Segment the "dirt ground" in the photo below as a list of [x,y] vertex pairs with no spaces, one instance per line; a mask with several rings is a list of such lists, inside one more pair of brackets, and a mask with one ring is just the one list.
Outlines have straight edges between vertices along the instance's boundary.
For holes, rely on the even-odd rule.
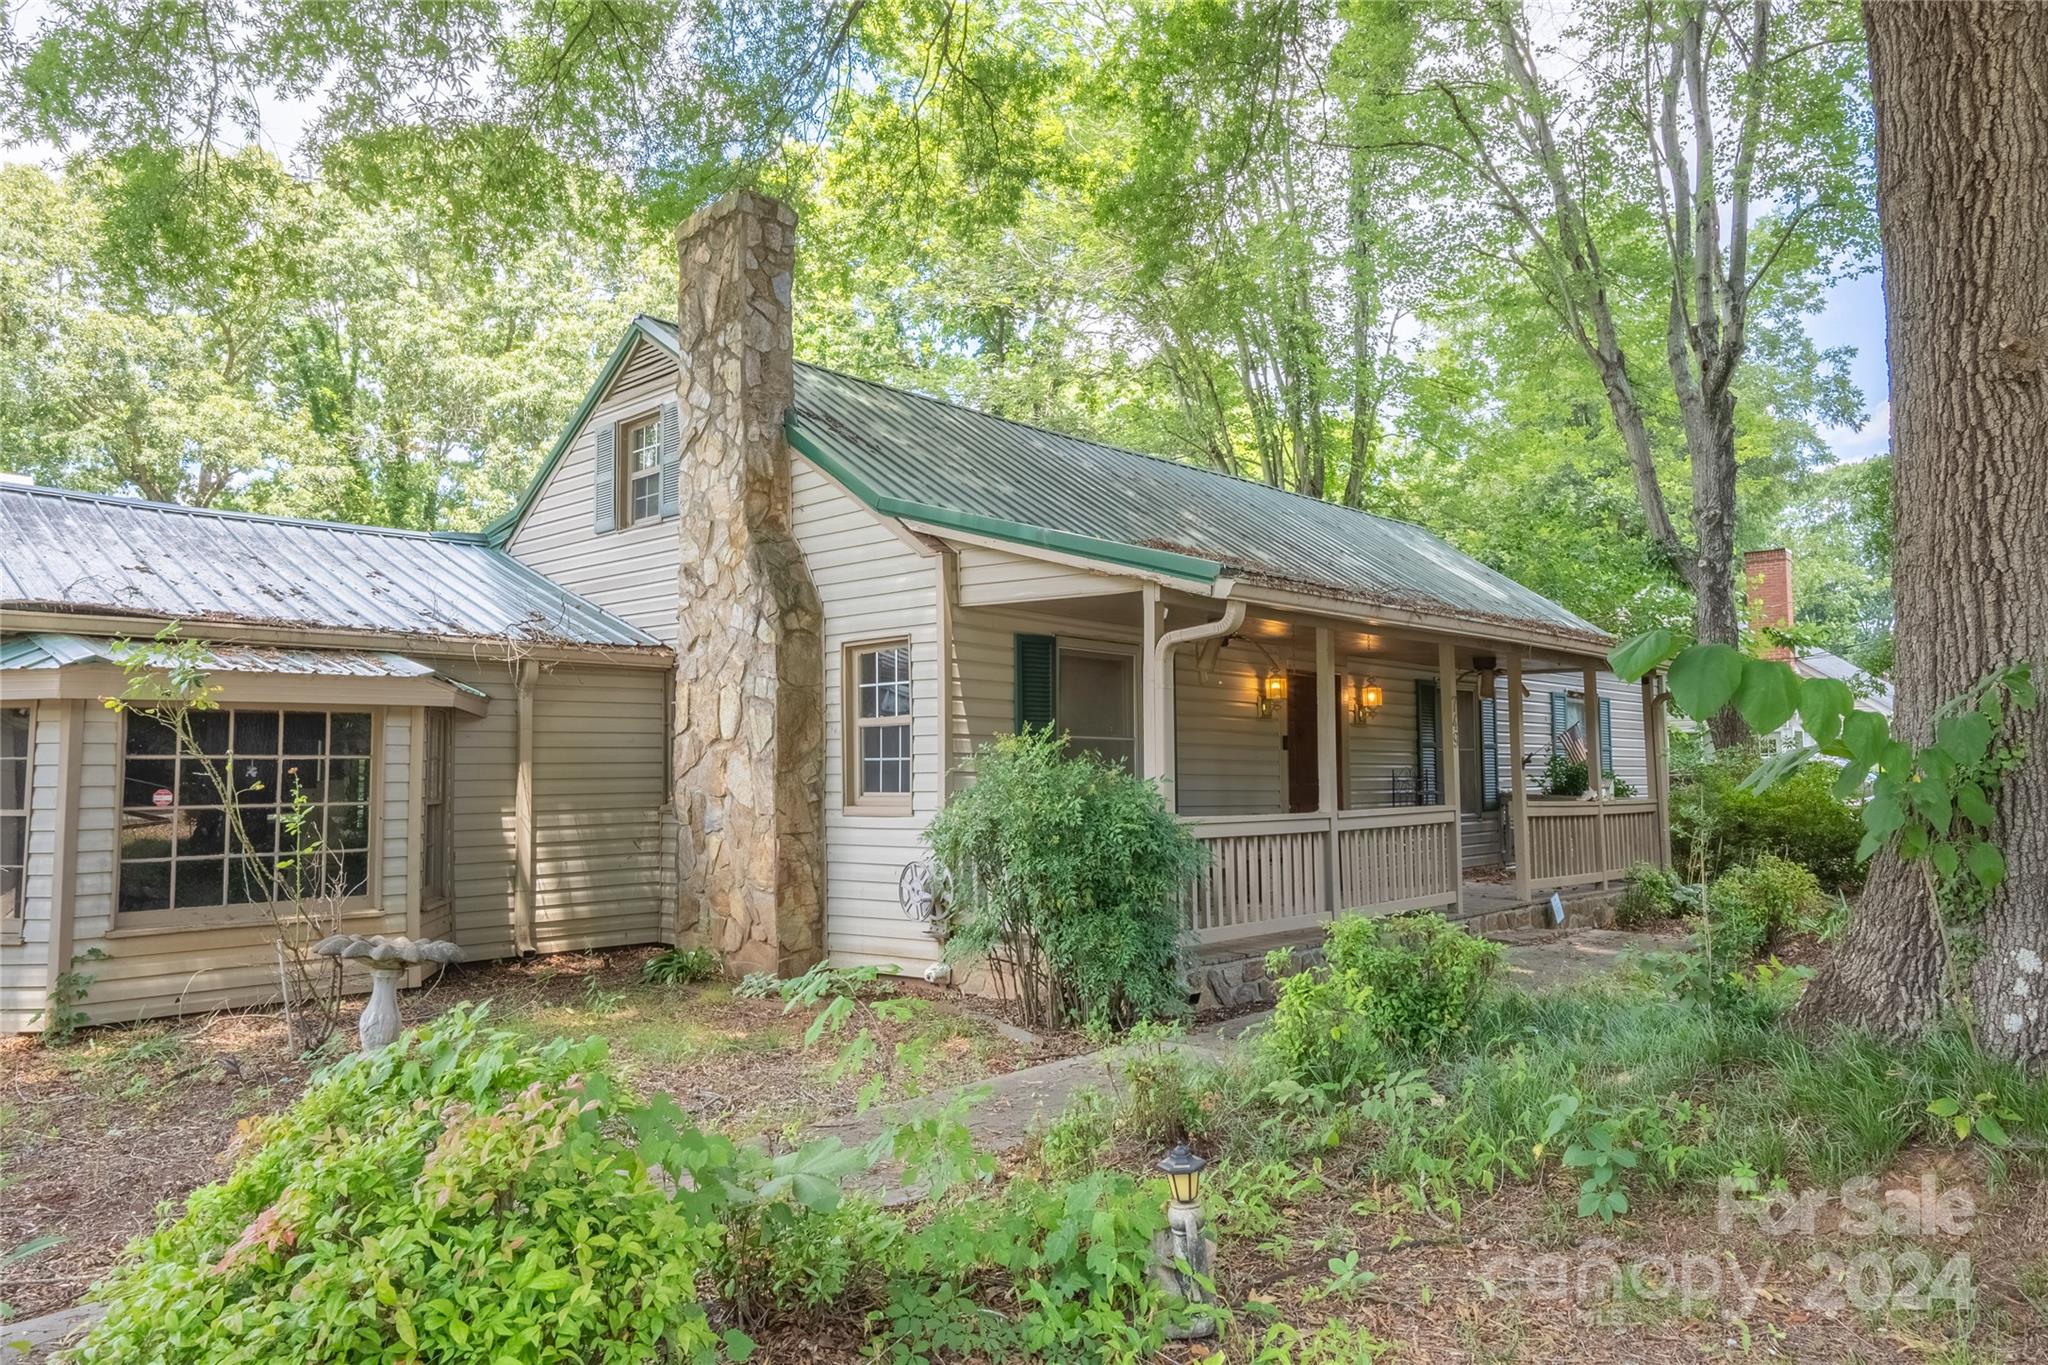
[[[160,1206],[225,1173],[227,1150],[246,1119],[282,1108],[298,1096],[320,1061],[288,1056],[282,1019],[272,1010],[222,1012],[205,1018],[86,1030],[68,1044],[46,1047],[30,1036],[0,1042],[0,1322],[34,1316],[71,1304],[112,1264],[128,1241],[153,1227]],[[783,1134],[853,1109],[859,1081],[828,1078],[833,1046],[801,1047],[809,1014],[784,1014],[781,1000],[736,998],[724,982],[671,987],[641,984],[641,966],[653,949],[459,966],[440,981],[400,997],[406,1024],[418,1024],[463,1001],[487,1000],[496,1023],[534,1036],[604,1034],[624,1081],[647,1094],[666,1092],[700,1121],[738,1136]],[[993,1004],[906,981],[897,991],[930,1002],[913,1023],[877,1028],[886,1042],[921,1033],[932,1042],[925,1086],[969,1082],[1076,1051],[1080,1040],[1057,1034],[1031,1046],[1005,1034]],[[65,1240],[10,1266],[5,1253],[50,1232]],[[357,1001],[348,1001],[336,1046],[353,1046]]]

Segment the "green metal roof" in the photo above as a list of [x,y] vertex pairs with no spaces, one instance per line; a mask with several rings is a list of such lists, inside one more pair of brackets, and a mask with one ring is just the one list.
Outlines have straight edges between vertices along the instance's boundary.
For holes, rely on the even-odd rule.
[[[878,512],[1208,584],[1222,574],[1376,606],[1530,625],[1597,643],[1610,640],[1599,628],[1415,526],[1182,463],[1052,432],[800,362],[795,368],[795,401],[785,423],[790,442]],[[673,324],[644,316],[638,317],[534,484],[539,486],[638,335],[679,355]],[[531,498],[532,492],[492,530],[501,543]]]

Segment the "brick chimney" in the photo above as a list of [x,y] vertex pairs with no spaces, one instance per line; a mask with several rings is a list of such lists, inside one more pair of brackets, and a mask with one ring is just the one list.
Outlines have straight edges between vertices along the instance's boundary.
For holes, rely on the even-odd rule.
[[824,901],[823,788],[824,700],[821,605],[791,530],[791,464],[782,426],[793,397],[791,289],[795,215],[776,200],[741,190],[699,211],[679,229],[678,339],[680,348],[679,625],[673,798],[678,819],[679,936],[713,947],[732,971],[798,974],[822,958]]
[[[1752,632],[1789,628],[1795,621],[1789,550],[1781,547],[1745,552],[1743,562],[1749,622]],[[1761,657],[1789,663],[1795,656],[1790,648],[1775,644],[1764,647]]]

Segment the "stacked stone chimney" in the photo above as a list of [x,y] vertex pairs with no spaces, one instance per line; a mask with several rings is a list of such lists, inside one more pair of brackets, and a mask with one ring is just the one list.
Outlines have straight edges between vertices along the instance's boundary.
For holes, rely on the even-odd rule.
[[[1745,552],[1743,562],[1750,629],[1760,634],[1764,629],[1786,629],[1794,624],[1790,554],[1784,547]],[[1793,661],[1793,650],[1781,645],[1766,645],[1761,657],[1783,662]]]
[[678,924],[684,936],[714,948],[734,972],[800,973],[822,957],[824,896],[823,787],[824,704],[821,606],[791,528],[791,468],[782,424],[793,397],[791,293],[795,215],[778,201],[742,190],[701,210],[679,229],[680,593],[673,794],[678,818]]

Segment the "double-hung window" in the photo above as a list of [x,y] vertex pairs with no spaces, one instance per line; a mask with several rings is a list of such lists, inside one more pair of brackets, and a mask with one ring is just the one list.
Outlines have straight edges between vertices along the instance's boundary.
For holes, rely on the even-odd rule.
[[0,707],[0,940],[18,940],[24,925],[30,781],[31,712],[26,707]]
[[1136,772],[1136,708],[1135,657],[1127,651],[1067,646],[1063,641],[1058,650],[1056,723],[1066,733],[1069,750],[1093,752],[1105,761]]
[[626,521],[629,525],[660,518],[660,443],[658,418],[650,417],[624,426],[621,443],[625,475],[627,511]]
[[128,713],[123,748],[118,910],[122,915],[232,907],[295,900],[332,902],[367,893],[371,823],[373,716],[368,712],[238,708],[189,712],[189,744],[164,720],[139,712]]
[[850,647],[845,657],[849,680],[847,731],[848,804],[856,807],[908,811],[912,797],[912,717],[913,695],[910,642],[901,640]]

